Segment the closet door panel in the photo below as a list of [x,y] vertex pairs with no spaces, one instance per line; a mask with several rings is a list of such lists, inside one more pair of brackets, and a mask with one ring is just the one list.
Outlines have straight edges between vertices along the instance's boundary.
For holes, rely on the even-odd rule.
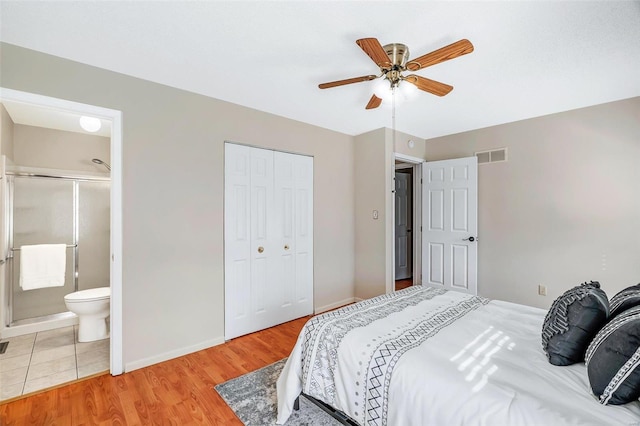
[[244,334],[251,324],[251,235],[250,224],[251,220],[250,153],[250,148],[226,143],[225,148],[225,283],[225,337],[229,339]]
[[313,310],[313,157],[295,156],[294,175],[295,201],[295,247],[296,269],[295,273],[296,285],[296,317],[312,314]]
[[273,240],[274,230],[273,216],[274,160],[274,155],[273,151],[251,148],[251,296],[252,330],[271,327],[276,316],[274,305],[273,288],[278,285],[275,278],[276,247]]
[[275,173],[275,219],[277,231],[275,237],[278,256],[278,272],[277,305],[280,310],[280,322],[284,322],[295,318],[295,312],[294,308],[296,285],[295,267],[296,263],[294,247],[295,247],[295,219],[294,214],[295,200],[294,175],[295,155],[276,151],[274,155]]

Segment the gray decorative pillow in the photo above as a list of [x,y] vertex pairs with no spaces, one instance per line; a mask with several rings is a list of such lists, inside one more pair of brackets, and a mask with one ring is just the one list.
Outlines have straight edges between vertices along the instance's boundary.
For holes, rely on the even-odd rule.
[[606,293],[600,289],[600,283],[591,281],[572,288],[554,301],[545,318],[542,330],[542,346],[551,364],[561,366],[569,365],[584,361],[586,349],[595,335],[606,322],[609,316],[609,303]]
[[640,284],[636,284],[638,285],[631,286],[621,291],[611,298],[610,303],[610,319],[621,313],[634,306],[640,305]]
[[637,400],[640,396],[640,306],[635,306],[619,314],[602,328],[590,344],[586,353],[586,363],[589,380],[593,393],[598,398],[600,403],[607,405],[619,405]]

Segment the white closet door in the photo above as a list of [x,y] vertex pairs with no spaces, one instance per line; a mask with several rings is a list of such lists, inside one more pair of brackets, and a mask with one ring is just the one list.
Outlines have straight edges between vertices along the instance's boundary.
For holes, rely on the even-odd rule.
[[251,204],[250,208],[251,224],[251,287],[251,312],[253,317],[251,322],[243,334],[272,326],[277,318],[273,289],[277,284],[274,280],[276,253],[276,247],[274,239],[274,182],[273,167],[274,155],[273,151],[251,148]]
[[294,248],[296,259],[296,269],[295,273],[296,281],[295,315],[291,319],[312,314],[313,310],[313,157],[299,156],[295,157],[294,167],[295,175],[295,242]]
[[278,312],[278,322],[273,324],[281,323],[313,313],[313,211],[312,207],[313,195],[313,158],[288,153],[274,152],[275,196],[275,210],[277,267],[276,278],[278,284],[273,289],[276,296],[276,308]]
[[225,144],[225,338],[229,339],[310,314],[313,309],[313,158],[230,144]]
[[276,302],[280,310],[282,322],[295,315],[296,285],[296,258],[295,254],[296,240],[295,229],[296,225],[295,208],[295,186],[294,182],[295,156],[291,154],[276,152],[274,156],[275,168],[274,174],[275,178],[275,222],[276,226],[275,249],[277,254],[276,279],[279,285],[274,288]]
[[251,299],[251,214],[251,171],[250,148],[232,144],[225,144],[225,275],[225,335],[227,339],[241,335],[251,324],[251,307],[248,303]]

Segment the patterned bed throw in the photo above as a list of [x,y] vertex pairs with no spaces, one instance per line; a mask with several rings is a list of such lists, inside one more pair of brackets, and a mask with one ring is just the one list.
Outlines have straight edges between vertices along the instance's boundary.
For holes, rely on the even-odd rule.
[[[489,301],[481,297],[457,294],[455,298],[445,297],[446,291],[429,287],[415,286],[397,292],[380,296],[314,317],[306,324],[301,334],[303,385],[304,392],[342,411],[360,423],[374,426],[387,424],[386,420],[389,383],[399,358],[408,351],[420,345],[448,325]],[[339,395],[345,391],[336,388],[335,383],[342,383],[348,389],[347,394]],[[423,305],[429,300],[430,309],[417,309],[416,305]],[[349,333],[356,330],[361,333]]]
[[318,399],[341,411],[363,426],[408,425],[458,425],[462,424],[507,425],[570,424],[575,425],[640,424],[640,402],[613,407],[600,405],[591,393],[583,363],[560,367],[549,364],[540,344],[540,331],[546,311],[542,309],[426,287],[416,286],[411,288],[357,303],[310,319],[303,329],[277,383],[278,405],[278,423],[284,423],[292,411],[295,399],[302,392]]

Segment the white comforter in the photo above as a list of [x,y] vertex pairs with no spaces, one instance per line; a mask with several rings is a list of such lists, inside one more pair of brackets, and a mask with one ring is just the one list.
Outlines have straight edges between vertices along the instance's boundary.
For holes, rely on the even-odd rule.
[[278,405],[278,424],[284,423],[291,414],[295,399],[302,391],[342,411],[362,425],[640,425],[640,403],[636,402],[622,406],[602,406],[591,394],[584,364],[562,367],[549,364],[542,350],[540,334],[545,310],[418,286],[389,295],[385,295],[314,317],[305,325],[277,383]]

